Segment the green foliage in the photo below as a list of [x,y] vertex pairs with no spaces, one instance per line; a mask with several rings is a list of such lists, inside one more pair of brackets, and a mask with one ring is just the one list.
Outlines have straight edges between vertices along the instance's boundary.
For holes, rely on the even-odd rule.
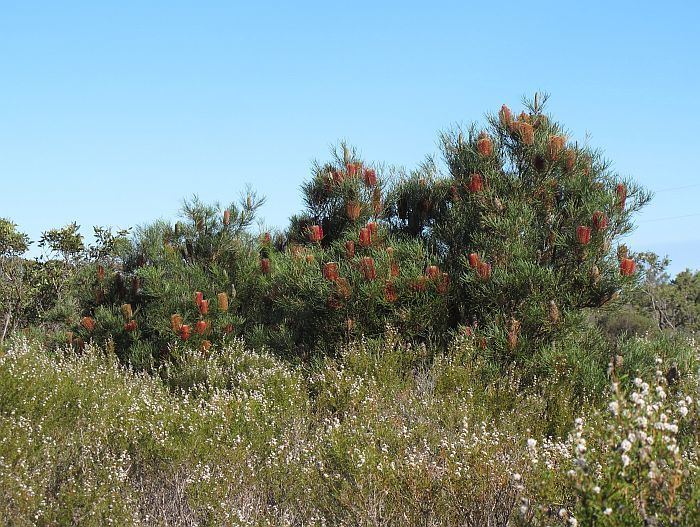
[[[572,525],[568,518],[577,518],[580,525],[638,525],[654,517],[662,524],[692,526],[698,512],[698,464],[697,347],[688,341],[638,340],[626,342],[622,351],[611,349],[604,355],[624,354],[623,365],[610,370],[616,388],[582,400],[565,387],[572,373],[564,368],[533,386],[515,368],[503,375],[489,364],[472,338],[460,335],[445,351],[413,344],[391,331],[381,339],[367,339],[341,347],[338,354],[298,368],[263,352],[250,351],[237,339],[204,357],[197,349],[177,347],[179,360],[162,364],[153,377],[126,369],[107,351],[87,345],[81,355],[66,349],[51,353],[17,339],[0,358],[0,515],[1,524],[160,525],[164,524],[319,525]],[[647,416],[646,433],[654,438],[650,452],[645,454],[637,418]],[[625,467],[621,442],[634,432]],[[566,354],[583,358],[590,343],[584,343]],[[654,412],[648,416],[634,400],[641,395]],[[633,357],[651,358],[651,363],[635,370]],[[616,415],[606,409],[610,401],[617,402]],[[666,374],[675,362],[678,366],[675,378]],[[641,379],[657,379],[647,389]]]

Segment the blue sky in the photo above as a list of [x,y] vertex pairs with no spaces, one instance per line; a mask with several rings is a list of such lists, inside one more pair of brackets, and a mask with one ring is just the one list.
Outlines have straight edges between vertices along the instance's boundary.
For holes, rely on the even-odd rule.
[[161,217],[174,218],[182,198],[196,193],[205,200],[230,201],[248,182],[269,199],[263,214],[269,226],[284,226],[289,215],[301,207],[299,188],[314,158],[325,159],[331,144],[343,138],[357,146],[366,159],[412,168],[428,154],[437,153],[437,132],[457,123],[478,120],[504,103],[517,108],[522,97],[543,89],[551,94],[549,110],[572,131],[572,137],[602,148],[622,175],[631,175],[658,194],[641,216],[629,246],[671,255],[673,271],[700,267],[700,171],[697,160],[700,149],[700,65],[699,8],[695,2],[587,2],[579,8],[572,2],[400,2],[392,3],[360,2],[36,2],[1,2],[0,8],[0,216],[10,217],[36,240],[42,230],[77,220],[88,234],[92,225],[133,226]]

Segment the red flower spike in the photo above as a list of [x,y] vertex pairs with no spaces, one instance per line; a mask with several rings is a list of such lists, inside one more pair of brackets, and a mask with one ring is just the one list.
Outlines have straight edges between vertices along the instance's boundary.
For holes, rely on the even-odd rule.
[[434,279],[438,277],[440,275],[440,271],[438,266],[434,265],[431,265],[426,268],[426,274],[430,279]]
[[389,281],[387,281],[384,291],[385,296],[385,300],[390,303],[395,302],[398,298],[398,294],[394,285]]
[[315,243],[320,241],[324,238],[323,228],[319,225],[313,225],[309,227],[309,237],[310,241]]
[[617,201],[618,207],[622,210],[624,210],[627,196],[627,190],[625,184],[619,183],[616,188]]
[[364,227],[360,229],[359,240],[360,245],[364,247],[368,247],[371,243],[371,233],[368,227]]
[[477,273],[479,277],[483,280],[488,280],[491,276],[492,269],[490,264],[480,261],[477,266]]
[[365,168],[363,172],[364,181],[367,186],[372,187],[377,184],[377,178],[375,170],[370,168]]
[[594,227],[596,231],[601,231],[607,228],[608,224],[608,219],[604,212],[600,211],[594,211],[592,218],[592,222]]
[[346,256],[349,260],[350,259],[354,258],[355,254],[355,243],[353,240],[349,240],[345,242]]
[[398,263],[396,262],[391,262],[390,269],[390,276],[393,277],[398,277],[400,273],[400,269]]
[[620,271],[622,275],[628,277],[634,275],[636,268],[636,264],[634,260],[630,258],[623,258],[620,263]]
[[206,321],[202,320],[199,320],[195,325],[195,333],[199,335],[203,335],[204,334],[206,330],[208,325]]
[[361,206],[359,202],[355,201],[351,201],[346,204],[346,213],[349,219],[353,221],[357,220],[360,215],[361,211]]
[[483,177],[479,174],[472,174],[470,177],[469,186],[469,190],[474,193],[483,191]]
[[477,149],[480,154],[484,157],[490,157],[493,153],[493,143],[491,139],[488,134],[482,132],[479,136],[477,143]]
[[587,226],[579,225],[576,230],[576,234],[578,242],[582,245],[587,245],[590,243],[591,233],[591,228]]
[[82,318],[80,322],[81,326],[85,328],[88,332],[92,332],[93,331],[95,326],[95,322],[93,318],[88,316]]
[[324,264],[323,270],[323,274],[324,278],[330,281],[336,281],[339,277],[339,268],[338,263],[334,262],[329,262]]
[[361,266],[363,274],[366,280],[372,280],[376,279],[376,271],[374,259],[371,257],[363,257],[361,262]]
[[499,112],[499,118],[501,125],[509,129],[512,127],[513,122],[513,118],[511,110],[504,104]]
[[450,281],[449,275],[448,274],[443,272],[437,285],[437,291],[439,294],[443,294],[447,293],[449,287]]

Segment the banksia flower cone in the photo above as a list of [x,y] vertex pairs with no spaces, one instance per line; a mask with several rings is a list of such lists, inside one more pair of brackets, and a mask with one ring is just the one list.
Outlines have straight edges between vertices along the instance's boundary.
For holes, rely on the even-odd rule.
[[360,215],[361,211],[361,206],[359,202],[355,201],[351,201],[346,204],[346,213],[349,219],[353,221],[357,220]]
[[627,194],[627,190],[625,184],[619,183],[616,188],[617,206],[622,210],[624,210],[626,202]]
[[440,276],[440,271],[438,266],[434,265],[431,265],[426,268],[426,274],[430,279],[434,279]]
[[469,186],[469,190],[474,193],[479,192],[483,190],[483,177],[479,174],[472,174],[470,177]]
[[477,266],[477,274],[482,280],[486,280],[490,279],[492,270],[491,265],[487,263],[480,261]]
[[363,170],[364,181],[367,186],[374,187],[377,183],[377,178],[375,169],[367,168]]
[[323,228],[319,225],[313,225],[309,227],[309,240],[312,242],[319,242],[324,238]]
[[373,211],[375,215],[379,215],[381,213],[382,209],[381,190],[376,186],[373,191],[372,199],[372,203]]
[[620,265],[620,271],[622,275],[627,277],[632,276],[635,272],[636,268],[636,264],[634,260],[629,258],[622,258]]
[[338,263],[334,262],[329,262],[324,264],[323,270],[323,274],[324,278],[330,281],[336,281],[339,277],[339,268]]
[[400,273],[400,271],[399,264],[396,262],[391,262],[390,267],[390,276],[393,277],[398,277]]
[[582,245],[587,245],[590,243],[591,233],[591,228],[587,226],[579,225],[576,230],[576,234],[578,242]]
[[363,274],[366,280],[372,280],[376,279],[376,271],[374,259],[371,257],[363,257],[361,262],[361,266]]
[[350,259],[354,258],[355,254],[355,243],[353,240],[349,240],[345,242],[346,258]]
[[224,292],[220,292],[222,293],[218,293],[217,298],[218,307],[219,311],[224,312],[228,311],[229,306],[229,302],[228,295]]
[[371,233],[368,227],[364,227],[360,229],[359,240],[360,245],[364,247],[371,245]]
[[524,121],[519,121],[517,124],[517,130],[522,142],[527,145],[534,145],[534,130],[533,126],[529,123]]
[[571,172],[575,165],[576,158],[576,154],[575,150],[571,149],[567,149],[565,155],[564,167],[566,172]]
[[398,299],[398,295],[396,291],[395,286],[389,281],[387,281],[384,291],[385,296],[385,300],[390,303],[394,302]]
[[195,331],[198,335],[202,335],[204,334],[206,330],[208,325],[206,321],[202,320],[199,320],[195,325]]
[[127,321],[133,318],[133,312],[131,304],[126,303],[121,306],[121,311],[123,316]]
[[549,157],[551,161],[556,161],[559,157],[564,148],[565,141],[565,137],[558,135],[553,135],[549,137],[548,144],[548,151]]
[[519,321],[514,318],[512,318],[510,322],[510,327],[508,331],[508,348],[512,351],[517,347],[519,334],[520,334],[521,324]]
[[554,300],[550,300],[549,305],[549,319],[552,324],[557,324],[560,318],[560,312]]
[[447,293],[450,283],[450,279],[448,273],[443,272],[440,276],[436,287],[439,294],[443,294]]
[[479,136],[477,143],[477,149],[480,154],[484,157],[490,157],[493,153],[493,143],[491,139],[488,134],[482,132]]
[[174,332],[179,332],[183,324],[183,320],[181,316],[178,314],[174,314],[172,315],[171,316],[171,327]]
[[82,327],[84,327],[88,332],[92,332],[94,330],[95,326],[95,322],[93,318],[88,316],[82,318],[80,322]]
[[350,298],[352,292],[349,283],[347,279],[340,277],[335,282],[337,288],[337,292],[339,296],[346,299]]
[[600,211],[594,211],[592,218],[592,222],[594,227],[597,231],[601,231],[607,228],[608,224],[608,219],[604,212]]
[[499,119],[501,124],[505,127],[510,130],[513,124],[513,118],[511,110],[504,104],[499,112]]

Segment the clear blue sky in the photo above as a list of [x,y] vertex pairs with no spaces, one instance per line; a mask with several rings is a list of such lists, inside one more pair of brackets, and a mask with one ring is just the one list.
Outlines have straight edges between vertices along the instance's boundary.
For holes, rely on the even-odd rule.
[[590,133],[590,143],[603,148],[621,174],[632,175],[658,195],[641,217],[629,244],[636,250],[653,250],[673,257],[672,271],[700,267],[700,102],[700,9],[695,2],[587,2],[579,8],[572,2],[395,2],[304,2],[25,2],[0,2],[0,216],[10,217],[35,239],[42,230],[77,220],[88,234],[92,225],[128,226],[175,216],[181,199],[195,193],[207,200],[229,201],[249,182],[270,200],[263,213],[269,226],[284,226],[289,215],[301,208],[299,185],[308,176],[311,159],[326,158],[330,144],[345,138],[358,147],[366,159],[410,167],[437,150],[437,132],[455,123],[476,120],[504,103],[517,107],[523,95],[544,89],[552,95],[549,108],[580,140]]

